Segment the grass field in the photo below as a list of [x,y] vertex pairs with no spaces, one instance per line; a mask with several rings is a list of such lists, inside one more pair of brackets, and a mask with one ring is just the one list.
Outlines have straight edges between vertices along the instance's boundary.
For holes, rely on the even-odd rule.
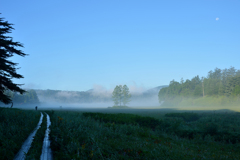
[[6,108],[1,108],[0,106],[0,159],[5,159],[3,160],[9,159],[13,159],[21,147],[23,142],[24,142],[37,125],[40,117],[40,112],[33,111],[27,110],[12,109]]
[[[221,111],[209,112],[199,111],[195,113],[184,113],[184,111],[164,110],[114,110],[104,110],[98,109],[91,112],[81,111],[83,112],[61,111],[55,111],[51,113],[52,121],[51,131],[52,147],[55,159],[142,159],[231,159],[240,159],[239,152],[240,147],[239,143],[240,139],[240,118],[238,113],[227,111]],[[177,113],[171,115],[166,113]],[[147,116],[152,118],[147,118]]]
[[[239,149],[240,151],[240,113],[228,110],[208,111],[192,111],[168,109],[115,109],[82,109],[69,111],[63,110],[58,110],[46,111],[49,115],[51,119],[50,133],[51,145],[54,159],[146,159],[190,159],[217,159],[240,159]],[[1,113],[0,117],[9,117],[9,119],[19,112],[18,118],[29,113],[36,114],[37,119],[32,129],[36,126],[40,113],[38,112],[23,110],[5,109]],[[16,152],[14,152],[5,154],[8,160]],[[44,133],[40,129],[35,137],[41,137],[38,133]],[[40,141],[37,140],[32,143],[39,146]],[[24,119],[24,122],[29,124],[30,119]],[[3,145],[0,144],[0,152],[3,152]],[[13,144],[9,144],[8,148],[12,148]],[[30,155],[34,158],[34,150]],[[4,121],[0,121],[0,125],[3,125]],[[24,126],[30,130],[31,126]]]

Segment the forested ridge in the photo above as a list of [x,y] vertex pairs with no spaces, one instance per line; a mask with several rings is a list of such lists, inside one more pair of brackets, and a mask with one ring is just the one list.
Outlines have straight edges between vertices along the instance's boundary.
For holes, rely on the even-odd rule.
[[70,91],[56,90],[52,90],[49,89],[45,90],[36,90],[37,95],[38,95],[41,102],[47,102],[66,103],[85,103],[100,102],[104,102],[111,101],[111,97],[109,97],[102,95],[96,94],[98,95],[93,94],[93,92],[91,91]]
[[[48,89],[46,90],[35,90],[41,102],[48,102],[67,103],[86,103],[105,102],[112,102],[112,95],[110,94],[96,92],[92,89],[91,89],[87,91],[70,91],[56,90],[52,90]],[[152,97],[154,96],[155,97],[160,89],[164,87],[166,87],[166,85],[162,86],[159,86],[148,90],[144,92],[138,94],[134,93],[131,95],[131,99],[134,101],[135,100],[147,100]]]
[[36,104],[40,103],[39,100],[38,96],[36,92],[37,91],[30,89],[32,90],[28,90],[24,93],[22,94],[16,93],[18,92],[13,92],[9,90],[6,90],[5,92],[7,96],[9,96],[14,104]]
[[[81,103],[97,103],[112,102],[112,99],[111,94],[98,93],[91,89],[87,91],[70,91],[58,90],[54,90],[46,89],[48,90],[32,89],[28,89],[24,94],[20,94],[16,92],[13,92],[9,90],[4,91],[12,100],[14,104],[27,104],[48,103],[60,103],[64,104]],[[141,100],[148,100],[152,97],[154,96],[155,97],[158,92],[161,88],[165,87],[167,86],[160,86],[153,88],[146,91],[140,94],[132,94],[132,100],[138,101]]]
[[161,89],[158,94],[159,102],[163,102],[164,100],[164,105],[176,105],[181,102],[185,99],[188,98],[195,99],[195,100],[199,98],[205,98],[205,100],[209,100],[210,96],[216,103],[223,104],[233,100],[237,101],[240,100],[240,70],[235,69],[234,67],[230,67],[229,69],[222,69],[217,68],[216,67],[214,71],[209,71],[207,77],[201,77],[201,79],[198,75],[194,77],[190,80],[188,79],[184,81],[182,78],[180,82],[178,82],[174,80],[171,81],[168,87],[164,88]]

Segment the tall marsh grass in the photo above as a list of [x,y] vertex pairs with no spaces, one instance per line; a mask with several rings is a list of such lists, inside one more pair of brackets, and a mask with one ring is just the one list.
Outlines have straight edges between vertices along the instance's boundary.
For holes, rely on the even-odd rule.
[[23,143],[34,129],[37,125],[40,118],[40,112],[35,111],[21,110],[17,109],[5,108],[0,107],[0,159],[5,159],[3,160],[9,159],[13,159],[14,157],[20,149]]
[[[152,123],[152,118],[136,116],[129,114],[114,114],[84,113],[56,111],[50,115],[52,120],[51,131],[51,147],[53,151],[54,159],[218,159],[240,159],[239,149],[240,151],[239,139],[240,127],[240,117],[236,114],[200,114],[198,118],[193,121],[187,121],[181,117],[173,117],[169,116],[159,119],[155,119],[155,126],[153,129],[151,124],[145,126],[145,123]],[[124,117],[129,120],[122,124],[122,119],[117,117]],[[134,117],[142,118],[141,120],[132,118]]]

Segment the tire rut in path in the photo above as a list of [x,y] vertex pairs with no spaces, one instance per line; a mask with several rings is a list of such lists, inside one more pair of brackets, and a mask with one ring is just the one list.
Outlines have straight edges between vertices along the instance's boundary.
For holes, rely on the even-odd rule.
[[42,112],[41,115],[39,122],[37,126],[34,130],[28,137],[23,144],[21,148],[14,158],[14,160],[24,160],[28,151],[31,146],[31,144],[35,135],[37,131],[40,127],[42,122],[43,116]]
[[51,160],[53,159],[52,154],[51,147],[50,149],[50,144],[49,135],[50,131],[49,127],[51,124],[49,115],[46,113],[45,113],[47,116],[47,128],[45,132],[45,137],[43,143],[42,149],[42,153],[40,159],[41,160]]

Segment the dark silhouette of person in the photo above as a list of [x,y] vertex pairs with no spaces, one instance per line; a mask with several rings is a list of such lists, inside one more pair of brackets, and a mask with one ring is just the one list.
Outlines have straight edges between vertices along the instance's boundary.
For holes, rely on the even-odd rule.
[[37,111],[37,106],[35,108]]

